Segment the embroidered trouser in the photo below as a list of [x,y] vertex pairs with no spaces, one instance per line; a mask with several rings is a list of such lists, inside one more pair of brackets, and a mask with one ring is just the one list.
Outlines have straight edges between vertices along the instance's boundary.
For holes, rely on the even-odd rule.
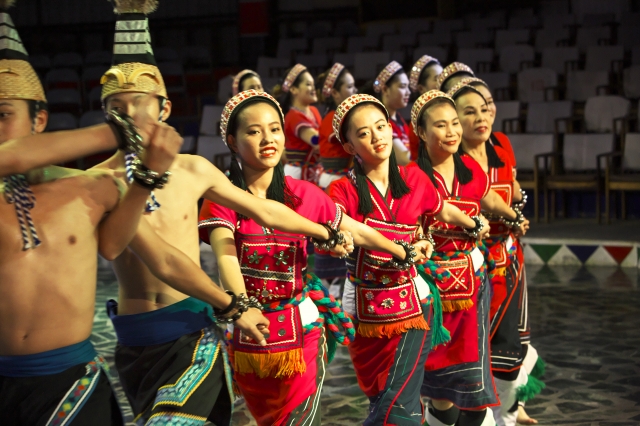
[[114,426],[123,424],[121,413],[107,376],[96,362],[74,366],[56,374],[27,377],[8,377],[0,376],[0,424],[15,426],[62,426],[71,424],[75,426]]
[[230,389],[225,379],[225,360],[226,354],[220,331],[213,325],[200,331],[186,335],[173,342],[150,346],[125,346],[118,344],[115,354],[115,363],[125,392],[132,406],[137,424],[156,425],[170,425],[201,426],[208,420],[219,426],[230,425],[232,406]]
[[326,369],[326,339],[323,329],[317,327],[304,334],[303,354],[307,369],[304,373],[285,378],[277,378],[271,377],[261,378],[253,373],[235,373],[234,379],[245,400],[248,408],[260,426],[279,426],[290,425],[319,426],[321,422],[320,397]]
[[[431,349],[432,330],[409,329],[411,330],[393,337],[363,337],[357,334],[354,341],[348,346],[360,387],[369,398],[370,402],[368,417],[364,421],[364,426],[385,425],[395,425],[410,426],[422,424],[424,411],[420,398],[420,391],[425,361]],[[428,324],[432,324],[433,309],[431,305],[424,307],[423,314]]]

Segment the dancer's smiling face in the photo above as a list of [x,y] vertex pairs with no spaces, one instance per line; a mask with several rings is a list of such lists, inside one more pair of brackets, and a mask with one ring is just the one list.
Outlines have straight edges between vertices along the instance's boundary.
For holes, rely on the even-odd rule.
[[418,132],[422,143],[424,143],[430,155],[446,156],[451,155],[458,151],[462,136],[462,127],[456,110],[450,102],[443,99],[443,100],[427,107],[423,113],[418,128]]
[[456,99],[456,108],[463,132],[463,137],[466,141],[473,142],[484,142],[489,139],[492,130],[489,111],[485,99],[478,93],[472,91],[468,91],[460,96]]
[[356,107],[346,116],[346,122],[342,125],[347,126],[343,132],[346,139],[344,146],[345,150],[353,155],[357,154],[364,163],[371,164],[377,164],[388,159],[390,157],[393,147],[392,136],[393,132],[386,115],[379,106],[371,103],[367,103]]
[[238,112],[236,118],[237,126],[234,133],[227,136],[228,145],[239,157],[243,166],[258,170],[262,170],[275,167],[280,162],[284,149],[285,138],[280,114],[273,105],[264,101],[259,101],[248,105]]

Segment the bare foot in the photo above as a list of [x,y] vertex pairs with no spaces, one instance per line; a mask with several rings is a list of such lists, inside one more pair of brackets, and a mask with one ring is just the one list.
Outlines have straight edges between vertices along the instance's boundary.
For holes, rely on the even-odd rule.
[[538,424],[538,421],[529,417],[524,408],[524,407],[519,405],[518,410],[517,423],[523,425],[533,425]]

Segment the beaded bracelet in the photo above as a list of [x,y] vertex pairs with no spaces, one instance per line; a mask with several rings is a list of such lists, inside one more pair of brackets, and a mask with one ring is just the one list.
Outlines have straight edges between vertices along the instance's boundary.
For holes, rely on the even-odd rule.
[[262,311],[263,308],[259,301],[254,297],[247,297],[247,295],[243,293],[236,295],[232,292],[226,291],[233,299],[230,305],[222,311],[214,309],[214,312],[218,323],[227,324],[234,322],[240,319],[243,314],[251,308],[255,308]]
[[161,189],[168,183],[171,172],[167,171],[161,175],[145,166],[138,157],[133,161],[132,166],[133,178],[136,183],[147,189],[153,190],[154,189]]
[[430,242],[435,249],[435,242],[431,233],[427,233],[426,235],[421,233],[417,233],[415,241],[421,241],[426,240]]
[[326,240],[318,240],[314,238],[310,238],[316,249],[324,251],[329,251],[337,245],[343,244],[345,241],[344,235],[336,229],[333,229],[330,225],[331,222],[327,222],[326,224],[320,223],[329,233],[329,238]]
[[517,210],[522,211],[527,203],[528,197],[527,193],[521,188],[520,187],[521,201],[513,203],[513,207],[519,209]]
[[144,148],[142,145],[143,140],[139,133],[132,117],[124,113],[120,113],[114,110],[109,110],[106,115],[107,123],[111,128],[115,135],[118,143],[118,148],[126,152],[133,152],[139,154],[143,152]]
[[404,270],[408,269],[415,264],[415,258],[417,254],[413,245],[405,241],[399,240],[394,240],[394,242],[402,247],[405,251],[405,259],[399,259],[394,256],[392,260],[389,262],[390,266],[397,269]]
[[500,219],[504,224],[510,228],[515,229],[519,228],[525,220],[525,218],[522,212],[516,207],[512,207],[512,209],[516,214],[516,219],[512,220],[509,220],[505,218]]
[[469,236],[475,239],[477,239],[484,228],[484,224],[480,217],[476,215],[477,216],[473,216],[469,217],[477,224],[474,228],[463,228],[464,232]]

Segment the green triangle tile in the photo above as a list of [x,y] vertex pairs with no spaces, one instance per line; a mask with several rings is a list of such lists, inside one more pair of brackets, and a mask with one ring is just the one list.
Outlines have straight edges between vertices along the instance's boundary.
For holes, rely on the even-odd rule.
[[531,248],[539,255],[543,262],[547,263],[558,251],[561,247],[561,245],[549,244],[530,244]]

